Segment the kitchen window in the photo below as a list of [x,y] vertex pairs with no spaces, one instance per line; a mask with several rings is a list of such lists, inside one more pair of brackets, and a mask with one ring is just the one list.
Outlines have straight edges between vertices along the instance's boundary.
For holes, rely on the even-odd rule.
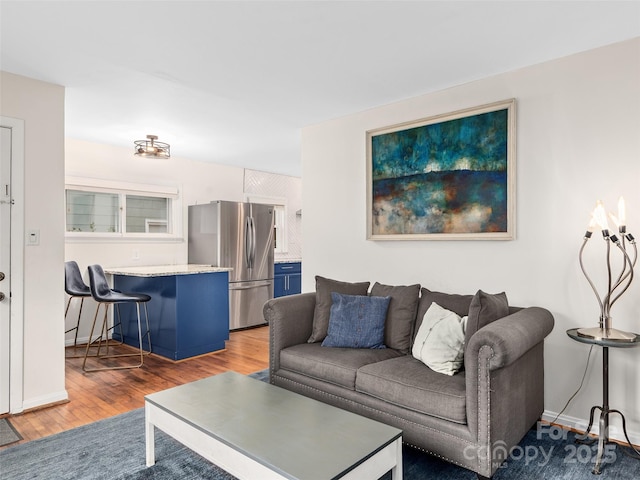
[[120,238],[167,239],[178,238],[178,233],[182,231],[178,190],[174,187],[168,187],[93,180],[68,179],[65,191],[66,211],[66,227],[67,237],[90,238]]

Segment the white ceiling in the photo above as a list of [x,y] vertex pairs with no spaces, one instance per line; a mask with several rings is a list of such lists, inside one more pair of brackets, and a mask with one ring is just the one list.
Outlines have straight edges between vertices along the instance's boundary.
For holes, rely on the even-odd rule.
[[304,126],[592,48],[640,36],[640,1],[221,1],[0,1],[1,41],[0,66],[2,70],[66,86],[66,136],[133,148],[133,141],[154,133],[171,145],[171,155],[292,175],[301,175],[300,132]]

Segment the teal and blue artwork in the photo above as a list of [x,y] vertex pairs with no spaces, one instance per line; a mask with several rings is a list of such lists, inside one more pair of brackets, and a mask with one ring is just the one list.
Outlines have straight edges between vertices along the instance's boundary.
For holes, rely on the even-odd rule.
[[509,224],[508,200],[509,190],[509,107],[464,117],[371,136],[371,231],[373,235],[470,234],[507,233]]

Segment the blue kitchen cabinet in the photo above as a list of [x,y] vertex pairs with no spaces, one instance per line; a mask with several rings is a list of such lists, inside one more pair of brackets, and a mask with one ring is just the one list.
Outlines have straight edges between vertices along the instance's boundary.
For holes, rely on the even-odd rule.
[[274,270],[274,298],[301,293],[301,262],[289,262],[287,263],[276,263]]
[[[114,288],[123,291],[150,294],[151,300],[148,305],[152,352],[172,360],[179,360],[224,349],[225,341],[229,339],[229,315],[228,272],[178,275],[141,276],[129,275],[114,275]],[[121,308],[124,342],[130,345],[137,345],[137,330],[135,306],[122,303]],[[119,341],[118,328],[113,337]]]

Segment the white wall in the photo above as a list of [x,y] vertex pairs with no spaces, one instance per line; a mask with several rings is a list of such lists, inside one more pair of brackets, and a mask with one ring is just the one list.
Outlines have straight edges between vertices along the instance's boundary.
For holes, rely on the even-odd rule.
[[[183,220],[182,241],[171,243],[160,241],[151,242],[125,241],[97,242],[93,241],[67,240],[65,257],[69,260],[77,260],[82,270],[90,263],[101,263],[106,266],[170,264],[187,263],[186,239],[187,231],[187,211],[188,205],[207,202],[218,199],[234,201],[243,201],[243,169],[241,168],[195,161],[175,156],[168,159],[156,159],[134,156],[133,147],[129,149],[109,145],[92,143],[68,138],[65,142],[66,150],[65,158],[66,176],[154,185],[163,185],[177,187],[181,196]],[[133,250],[139,250],[139,258],[134,259]]]
[[0,71],[0,115],[24,120],[24,186],[14,185],[14,192],[24,188],[24,226],[26,231],[36,229],[40,230],[40,245],[24,247],[23,324],[24,346],[12,345],[12,349],[23,349],[22,406],[12,405],[13,412],[67,399],[64,380],[64,332],[63,328],[64,300],[61,294],[64,290],[62,270],[64,251],[64,200],[63,196],[64,172],[64,88],[59,86]]
[[[475,293],[479,288],[492,293],[505,290],[512,305],[546,307],[555,315],[556,327],[545,343],[545,408],[552,419],[579,386],[589,348],[568,338],[564,331],[575,326],[597,326],[599,306],[579,268],[578,253],[593,205],[600,198],[614,211],[620,194],[627,198],[629,230],[640,239],[640,39],[633,40],[537,65],[315,125],[302,129],[303,201],[305,206],[303,291],[313,291],[315,274],[350,281],[367,280],[391,284],[420,283],[427,288],[452,293]],[[366,241],[366,131],[510,98],[517,99],[517,238],[512,241]],[[640,444],[640,349],[613,349],[610,353],[611,377],[610,404],[624,412],[633,440]],[[586,423],[591,405],[601,404],[601,352],[595,348],[585,387],[565,412],[564,423],[573,424],[579,419]],[[640,279],[636,280],[612,310],[615,327],[640,333]],[[587,252],[586,262],[604,263],[603,241],[594,237]],[[601,270],[594,274],[597,281],[605,278]]]
[[302,209],[302,185],[301,178],[246,169],[245,173],[244,190],[245,194],[250,199],[254,196],[265,199],[276,198],[285,202],[287,212],[286,216],[287,236],[287,252],[275,252],[275,261],[299,261],[302,257],[302,216],[296,213]]

